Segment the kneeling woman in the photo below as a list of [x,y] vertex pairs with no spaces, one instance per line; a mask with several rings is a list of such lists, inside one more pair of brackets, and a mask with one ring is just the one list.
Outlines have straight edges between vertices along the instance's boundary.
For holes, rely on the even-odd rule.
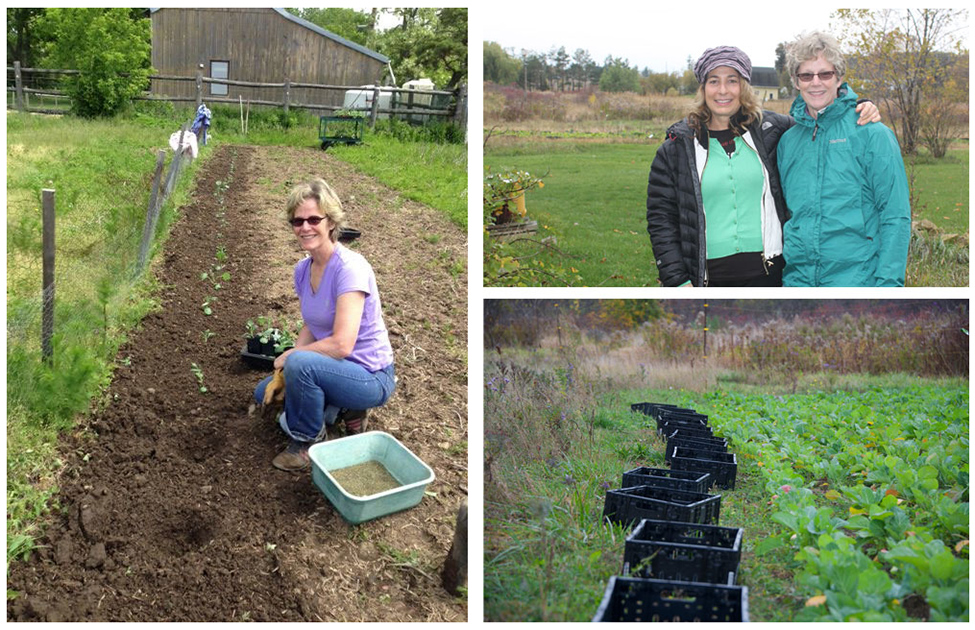
[[[290,439],[287,449],[274,458],[272,465],[283,470],[301,470],[309,465],[308,446],[325,437],[326,427],[341,419],[345,421],[348,434],[365,430],[367,409],[383,405],[394,391],[393,353],[382,316],[380,299],[374,272],[364,257],[338,243],[338,235],[344,221],[342,206],[333,189],[324,180],[316,179],[292,189],[287,205],[287,216],[300,246],[308,255],[294,269],[294,282],[304,322],[294,346],[275,359],[275,368],[282,368],[285,379],[285,408],[279,423]],[[258,403],[263,401],[270,376],[259,384],[255,392]]]

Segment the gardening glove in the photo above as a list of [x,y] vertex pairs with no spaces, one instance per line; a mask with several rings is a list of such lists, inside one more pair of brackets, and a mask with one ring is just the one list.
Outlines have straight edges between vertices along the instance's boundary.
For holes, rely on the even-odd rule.
[[265,388],[263,403],[265,407],[277,403],[283,403],[285,395],[285,382],[283,373],[283,369],[276,369],[271,381]]

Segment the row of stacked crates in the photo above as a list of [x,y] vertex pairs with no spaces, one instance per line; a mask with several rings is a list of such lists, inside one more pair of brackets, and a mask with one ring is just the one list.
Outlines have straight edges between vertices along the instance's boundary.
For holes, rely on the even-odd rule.
[[709,493],[712,488],[734,489],[737,469],[736,455],[728,451],[728,440],[713,434],[707,416],[690,409],[656,403],[635,403],[630,408],[649,417],[666,441],[665,461],[670,465],[669,469],[641,467],[623,473],[621,488],[607,491],[603,518],[632,529],[625,541],[622,575],[611,577],[593,622],[642,621],[748,621],[747,587],[736,584],[744,529],[719,526],[721,495]]

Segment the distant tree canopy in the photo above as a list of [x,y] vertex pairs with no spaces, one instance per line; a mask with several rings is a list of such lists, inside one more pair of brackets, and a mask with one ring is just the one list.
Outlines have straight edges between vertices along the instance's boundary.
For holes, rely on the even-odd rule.
[[[467,81],[467,8],[413,8],[373,9],[369,12],[340,8],[306,8],[302,9],[289,9],[290,12],[344,38],[381,53],[390,58],[396,82],[401,85],[407,81],[422,78],[430,78],[439,89],[450,90]],[[390,29],[377,31],[377,23],[381,11],[397,17],[398,24]]]
[[641,92],[641,79],[638,69],[630,67],[626,59],[608,57],[599,80],[599,89],[605,92]]
[[401,84],[408,80],[424,77],[432,79],[439,89],[451,90],[467,80],[468,37],[467,36],[467,8],[402,8],[390,10],[400,18],[400,24],[378,34],[376,50],[391,58],[397,82]]
[[369,12],[345,8],[288,8],[287,11],[343,38],[366,47],[372,47],[371,39],[374,35],[376,22],[378,15],[378,9],[373,9]]
[[499,44],[485,41],[483,45],[483,55],[484,79],[498,84],[505,85],[517,82],[523,65],[519,60],[507,55]]
[[602,66],[594,62],[588,50],[578,48],[570,55],[565,47],[552,48],[547,54],[523,49],[519,55],[495,42],[485,42],[483,62],[484,80],[505,85],[515,84],[526,90],[542,91],[547,90],[571,91],[589,88],[596,85],[602,91],[668,94],[692,94],[697,88],[697,82],[691,70],[674,71],[667,73],[656,73],[647,68],[641,73],[637,67],[630,67],[628,61],[609,55]]

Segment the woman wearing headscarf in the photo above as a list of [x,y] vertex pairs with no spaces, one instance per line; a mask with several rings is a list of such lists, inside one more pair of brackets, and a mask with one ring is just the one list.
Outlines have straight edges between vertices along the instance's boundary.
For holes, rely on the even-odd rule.
[[[663,145],[658,149],[649,174],[647,209],[648,227],[660,281],[666,286],[781,286],[783,263],[782,227],[789,215],[778,174],[776,152],[780,136],[794,123],[790,117],[763,110],[750,85],[752,67],[749,57],[737,47],[722,46],[705,50],[693,68],[699,84],[694,110],[683,120],[670,127]],[[876,106],[868,102],[864,122],[876,119]]]
[[790,110],[797,123],[781,139],[778,155],[779,170],[792,216],[784,231],[786,265],[783,279],[786,286],[904,286],[911,225],[909,189],[899,145],[893,132],[883,124],[857,127],[854,109],[857,96],[843,79],[846,64],[835,37],[817,31],[797,40],[787,51],[787,63],[794,86],[800,91]]

